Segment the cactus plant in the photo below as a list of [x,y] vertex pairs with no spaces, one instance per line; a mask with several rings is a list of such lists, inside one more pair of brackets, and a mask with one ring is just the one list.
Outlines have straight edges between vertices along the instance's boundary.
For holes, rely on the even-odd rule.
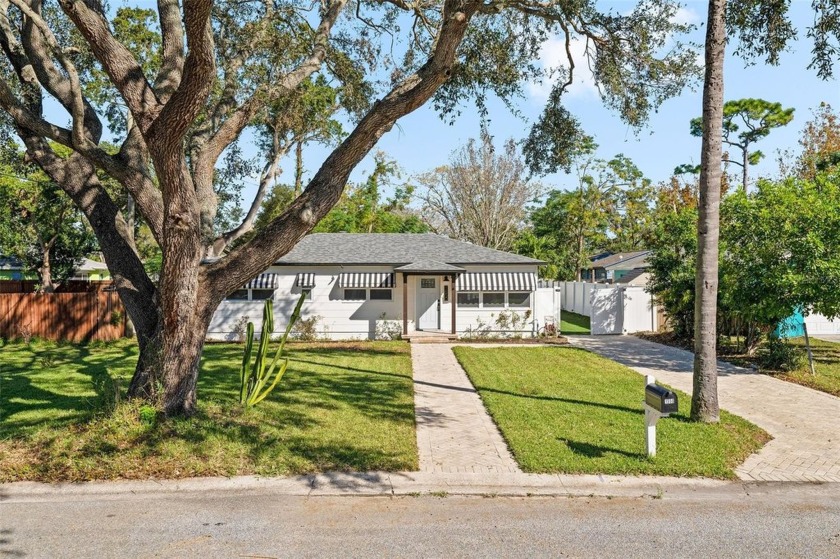
[[288,358],[281,358],[284,347],[293,326],[300,317],[300,311],[306,294],[302,294],[291,316],[274,357],[266,369],[266,361],[270,339],[274,330],[273,317],[273,304],[271,298],[265,301],[263,313],[263,321],[260,335],[253,364],[251,358],[254,348],[254,326],[252,321],[247,323],[244,354],[240,372],[240,403],[248,407],[254,406],[265,398],[277,385],[282,378],[288,366]]

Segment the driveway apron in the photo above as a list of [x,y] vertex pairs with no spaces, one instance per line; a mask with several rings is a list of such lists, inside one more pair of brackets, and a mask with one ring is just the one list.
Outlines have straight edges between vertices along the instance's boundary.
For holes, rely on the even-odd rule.
[[449,344],[411,344],[420,470],[424,472],[447,473],[516,473],[520,472],[495,424],[487,413],[475,389],[455,357]]
[[[721,408],[745,418],[769,432],[774,438],[759,452],[748,458],[735,472],[741,479],[771,481],[821,481],[840,482],[840,398],[719,361],[718,393]],[[569,338],[572,343],[623,364],[642,374],[652,374],[660,382],[691,394],[692,388],[693,354],[687,351],[647,341],[631,336],[574,336]]]

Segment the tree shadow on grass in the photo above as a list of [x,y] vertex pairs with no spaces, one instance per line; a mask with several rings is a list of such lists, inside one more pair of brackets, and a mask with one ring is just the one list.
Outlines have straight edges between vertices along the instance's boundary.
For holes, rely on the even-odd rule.
[[586,406],[593,406],[627,413],[638,414],[643,414],[643,409],[639,408],[633,408],[619,405],[593,401],[588,401],[554,396],[525,394],[492,388],[478,386],[477,390],[481,393],[485,392],[510,396],[521,398],[544,401]]
[[[14,436],[42,425],[59,426],[87,420],[102,407],[102,390],[113,382],[112,371],[133,366],[137,356],[132,346],[124,344],[118,349],[109,345],[107,353],[98,351],[89,344],[50,344],[42,347],[14,344],[3,348],[17,353],[14,358],[6,360],[0,376],[0,435]],[[73,373],[88,377],[89,381],[72,379]],[[92,389],[95,395],[78,395]],[[15,418],[19,414],[30,418]],[[59,378],[49,378],[57,374]]]
[[[333,410],[350,405],[365,415],[373,418],[401,422],[414,422],[411,376],[333,363],[330,358],[312,359],[299,355],[290,357],[289,368],[283,378],[267,400],[275,402],[283,409],[296,406],[315,406],[322,409]],[[234,370],[229,363],[218,362],[214,364],[206,363],[199,378],[198,389],[201,397],[221,402],[237,401],[240,387],[239,370]],[[346,356],[360,357],[358,352],[348,352]],[[326,357],[334,356],[334,352],[327,350]]]
[[566,445],[573,453],[590,458],[601,458],[608,454],[616,454],[637,459],[644,459],[645,455],[641,453],[628,452],[620,449],[602,446],[580,441],[574,441],[562,438],[557,439]]
[[[86,426],[101,408],[100,395],[76,396],[77,385],[90,394],[90,387],[77,373],[85,374],[94,386],[106,386],[114,369],[122,379],[131,373],[136,355],[136,346],[101,349],[93,345],[69,347],[61,357],[63,367],[76,374],[64,395],[56,378],[40,379],[41,388],[24,374],[37,363],[35,353],[18,360],[13,382],[21,383],[3,394],[4,401],[9,394],[30,394],[13,411],[58,409],[74,413],[57,421],[44,411],[43,419],[28,421],[33,433],[39,433],[36,446],[32,446],[29,478],[53,480],[75,476],[105,477],[122,476],[122,464],[135,469],[128,476],[171,475],[178,470],[166,465],[189,460],[181,475],[190,468],[197,475],[244,472],[251,468],[270,473],[299,473],[330,470],[402,469],[411,466],[410,446],[386,435],[395,424],[414,427],[414,412],[410,374],[391,373],[379,358],[379,371],[351,365],[362,356],[359,350],[334,350],[330,348],[295,352],[290,370],[275,390],[255,408],[247,410],[238,405],[240,348],[211,348],[204,360],[199,378],[199,412],[189,420],[171,419],[144,426],[138,420],[137,410],[131,406],[121,408],[122,417],[102,415]],[[406,351],[391,351],[386,348],[376,355],[408,358]],[[361,423],[344,427],[336,422],[351,421],[360,416]],[[16,424],[13,429],[20,433],[23,424]],[[368,438],[365,428],[375,430]],[[37,429],[42,425],[52,430]]]

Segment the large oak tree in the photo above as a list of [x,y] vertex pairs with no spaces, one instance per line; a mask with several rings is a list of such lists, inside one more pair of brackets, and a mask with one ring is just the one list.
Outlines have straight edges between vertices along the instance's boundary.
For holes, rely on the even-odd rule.
[[[339,198],[351,172],[398,120],[431,100],[441,112],[454,118],[462,106],[483,111],[492,95],[513,103],[528,79],[555,80],[551,104],[540,123],[540,131],[560,130],[570,125],[569,114],[559,109],[574,70],[571,43],[585,42],[589,68],[606,104],[618,110],[626,122],[637,127],[660,101],[679,92],[693,74],[694,56],[675,39],[687,28],[675,22],[676,2],[643,1],[630,11],[605,13],[591,0],[322,0],[316,3],[288,0],[159,0],[148,25],[123,30],[99,0],[0,0],[0,45],[5,56],[0,73],[0,107],[33,161],[72,198],[92,227],[137,334],[141,354],[129,391],[134,396],[159,398],[167,414],[189,414],[194,410],[199,362],[209,321],[220,301],[286,253],[323,218]],[[292,127],[300,121],[301,97],[321,78],[334,87],[350,128],[288,208],[247,240],[232,246],[215,219],[219,208],[216,175],[222,159],[249,128],[267,124]],[[103,187],[99,173],[120,184],[163,251],[158,281],[148,277],[116,198]],[[557,35],[564,39],[569,60],[558,68],[542,69],[534,63],[546,38]],[[292,144],[279,142],[271,148],[267,160]],[[57,157],[55,144],[72,149],[71,157]],[[67,117],[48,109],[55,100],[66,111]],[[153,26],[160,40],[140,32]],[[306,131],[286,137],[298,144]],[[106,139],[119,149],[104,149]]]

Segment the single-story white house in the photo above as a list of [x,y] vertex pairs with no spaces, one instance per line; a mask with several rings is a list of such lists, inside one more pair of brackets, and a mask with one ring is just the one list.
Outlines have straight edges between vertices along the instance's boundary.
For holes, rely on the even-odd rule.
[[[291,251],[262,274],[229,296],[217,309],[208,332],[209,339],[236,339],[249,319],[259,331],[264,300],[270,298],[274,301],[276,331],[282,330],[301,294],[306,292],[307,298],[302,308],[302,319],[312,321],[318,337],[333,339],[369,339],[399,335],[408,337],[418,332],[470,336],[504,331],[533,336],[543,315],[554,315],[553,299],[537,298],[537,269],[543,262],[532,258],[487,248],[433,234],[374,234],[322,233],[307,236]],[[548,301],[541,310],[538,299]]]

